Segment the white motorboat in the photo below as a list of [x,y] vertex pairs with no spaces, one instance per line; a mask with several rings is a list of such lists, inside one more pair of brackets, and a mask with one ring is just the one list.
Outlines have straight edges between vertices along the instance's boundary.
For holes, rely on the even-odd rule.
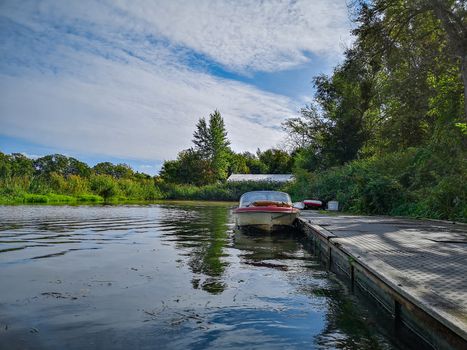
[[292,227],[299,214],[299,210],[293,207],[290,196],[286,192],[272,191],[252,191],[242,195],[240,199],[239,207],[234,210],[236,227],[242,229],[257,229],[270,232],[278,229]]

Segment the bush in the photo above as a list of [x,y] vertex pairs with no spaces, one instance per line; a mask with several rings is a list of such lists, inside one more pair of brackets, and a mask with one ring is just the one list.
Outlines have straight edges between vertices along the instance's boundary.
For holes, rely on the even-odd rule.
[[119,193],[119,189],[117,181],[108,175],[97,175],[91,177],[90,182],[90,186],[92,191],[96,194],[100,196],[106,201],[107,201],[113,197],[117,196]]
[[82,177],[78,175],[71,175],[66,178],[66,180],[65,189],[67,194],[69,194],[77,196],[88,193],[90,189],[89,188],[89,183],[87,179]]
[[363,214],[376,214],[409,216],[463,221],[467,221],[467,174],[466,163],[461,153],[457,154],[442,148],[435,148],[431,146],[424,148],[412,148],[402,152],[389,154],[382,157],[354,161],[342,166],[319,172],[312,173],[296,171],[296,181],[287,187],[295,200],[301,200],[307,198],[317,198],[325,201],[338,200],[344,211]]

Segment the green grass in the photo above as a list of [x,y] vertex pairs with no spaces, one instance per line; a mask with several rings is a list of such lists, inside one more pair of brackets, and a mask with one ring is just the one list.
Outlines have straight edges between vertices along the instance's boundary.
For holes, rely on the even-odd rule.
[[34,194],[24,194],[21,201],[24,203],[48,203],[48,198],[46,195]]
[[95,203],[102,202],[105,200],[100,196],[92,194],[81,194],[83,195],[78,195],[76,199],[77,199],[78,202],[90,202]]

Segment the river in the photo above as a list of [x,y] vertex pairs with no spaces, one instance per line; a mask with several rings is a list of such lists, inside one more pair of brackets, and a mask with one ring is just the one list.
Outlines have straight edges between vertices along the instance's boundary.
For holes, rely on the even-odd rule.
[[332,277],[304,247],[298,234],[292,233],[252,236],[233,231],[231,204],[219,203],[173,203],[146,205],[96,206],[0,206],[0,349],[219,349],[239,348],[258,349],[308,348],[315,349],[387,349],[398,348],[394,339],[380,332],[374,315],[352,297],[345,287]]

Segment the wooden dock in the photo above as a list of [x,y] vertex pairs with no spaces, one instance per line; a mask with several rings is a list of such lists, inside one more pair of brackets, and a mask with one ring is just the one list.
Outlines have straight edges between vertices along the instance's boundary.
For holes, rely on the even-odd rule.
[[310,211],[302,211],[299,226],[308,236],[315,251],[328,266],[331,271],[349,281],[352,287],[369,295],[393,316],[395,324],[400,324],[419,335],[428,344],[437,349],[467,349],[467,225],[463,224],[433,221],[424,221],[385,217],[368,217],[344,215],[328,215]]

